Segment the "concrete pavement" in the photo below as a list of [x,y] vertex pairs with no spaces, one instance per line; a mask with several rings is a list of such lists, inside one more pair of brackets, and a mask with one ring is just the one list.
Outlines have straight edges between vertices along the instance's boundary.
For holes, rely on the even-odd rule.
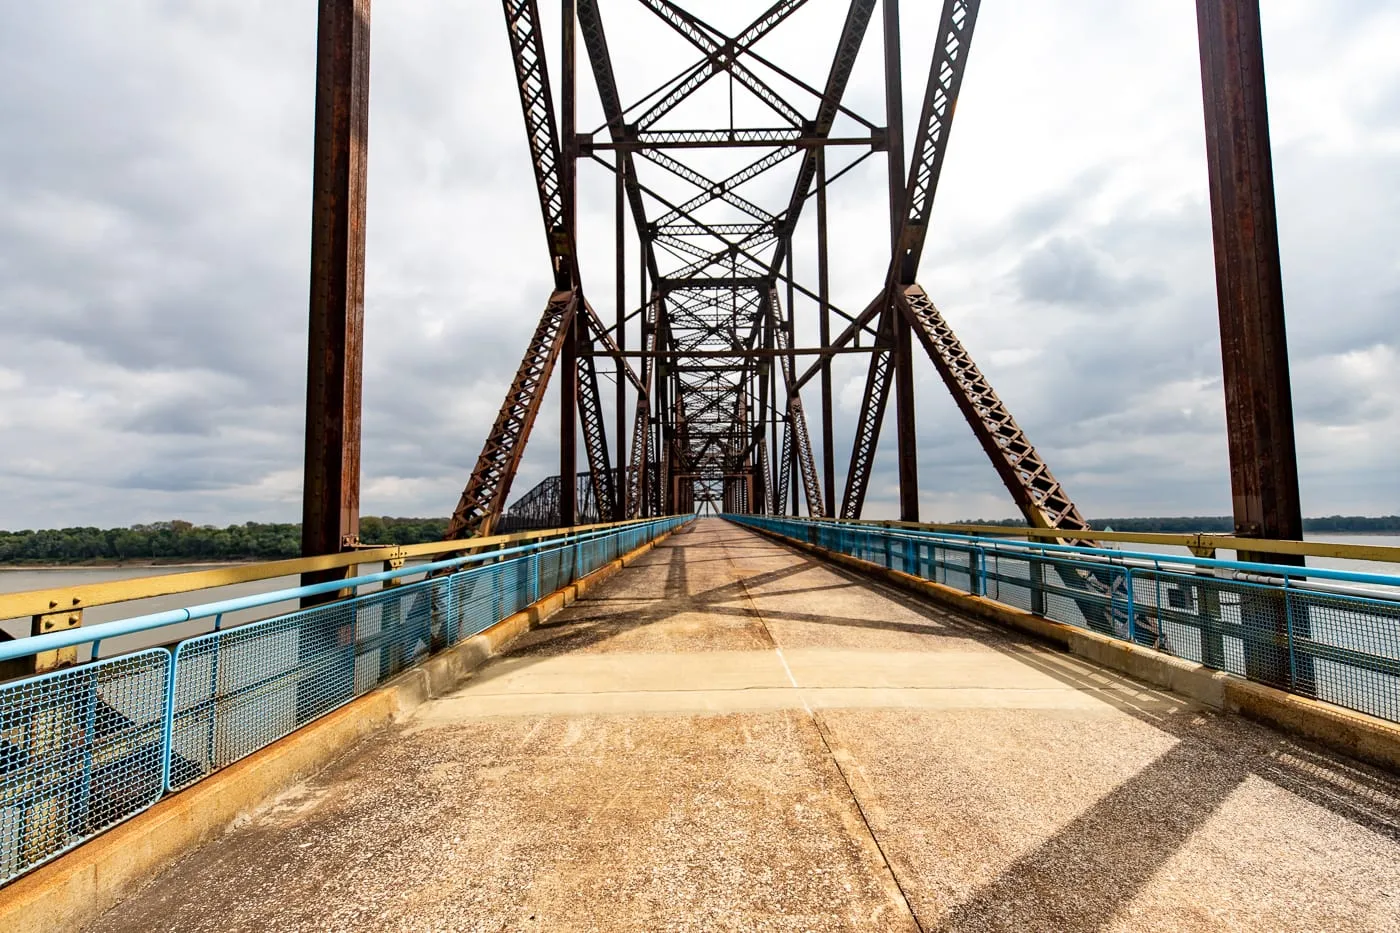
[[456,694],[429,703],[395,729],[372,736],[314,779],[285,793],[103,916],[93,930],[1400,930],[1400,782],[1378,772],[884,589],[715,519],[666,542],[483,668]]

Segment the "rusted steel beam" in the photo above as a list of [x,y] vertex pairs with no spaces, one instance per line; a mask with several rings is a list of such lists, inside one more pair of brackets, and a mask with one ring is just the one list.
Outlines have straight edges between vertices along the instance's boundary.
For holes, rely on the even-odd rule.
[[[615,515],[618,499],[607,441],[599,380],[593,357],[575,353],[575,362],[577,373],[577,413],[584,440],[585,452],[588,460],[590,475],[599,517],[606,520]],[[592,338],[586,320],[580,320],[579,337],[581,342],[586,343]]]
[[[651,462],[658,453],[650,438],[651,428],[653,363],[649,354],[643,359],[641,383],[636,399],[626,501],[627,514],[631,517],[641,517],[648,513],[651,497],[650,490]],[[661,300],[655,293],[647,304],[642,326],[642,343],[648,354],[655,349],[657,321]],[[645,286],[645,274],[641,283]]]
[[[1197,8],[1228,441],[1235,533],[1240,537],[1302,540],[1302,525],[1269,132],[1259,7],[1257,0],[1198,0]],[[1312,659],[1292,656],[1281,647],[1291,638],[1309,638],[1311,629],[1308,608],[1292,611],[1275,601],[1256,595],[1243,599],[1239,610],[1246,627],[1275,632],[1274,644],[1246,641],[1244,652],[1245,671],[1253,678],[1278,682],[1282,677],[1298,692],[1313,693],[1317,683]],[[1223,658],[1223,641],[1217,636],[1202,647],[1209,660]],[[1241,550],[1241,560],[1278,559],[1270,554]]]
[[[899,0],[883,0],[883,31],[887,133],[889,144],[887,152],[889,215],[892,256],[898,252],[905,202],[903,106]],[[893,358],[896,403],[897,449],[899,480],[900,515],[902,521],[918,521],[917,425],[915,416],[911,345],[912,341],[908,322],[901,315],[892,315],[894,341]]]
[[[564,333],[561,357],[561,369],[559,391],[560,419],[559,430],[559,476],[574,476],[577,471],[577,416],[579,393],[579,375],[578,354],[580,323],[577,313]],[[560,492],[560,526],[574,525],[578,519],[576,485],[563,483]]]
[[[775,503],[775,514],[782,515],[788,514],[787,505],[791,483],[792,473],[791,465],[793,460],[791,423],[784,420],[783,425]],[[793,514],[797,513],[797,505],[793,495]]]
[[[786,391],[788,423],[791,435],[790,445],[785,442],[796,468],[793,479],[800,475],[810,517],[823,517],[825,513],[822,491],[800,394],[794,387],[794,369],[791,354],[787,352],[791,335],[790,331],[781,320],[779,303],[776,288],[769,291],[770,314],[773,322],[776,349],[780,351],[778,358]],[[794,505],[796,501],[796,493],[794,488]]]
[[[576,179],[577,175],[576,102],[577,83],[575,47],[576,31],[576,0],[561,0],[561,123],[563,148],[559,169],[561,182],[564,226],[569,244],[576,244]],[[577,470],[577,419],[580,371],[578,353],[583,342],[583,302],[580,296],[580,307],[566,333],[563,347],[560,384],[559,473],[560,477],[573,477]],[[560,525],[569,526],[578,522],[577,485],[572,483],[560,483]],[[572,271],[572,283],[578,288],[578,273],[576,266]]]
[[732,77],[794,127],[801,127],[803,116],[772,88],[745,67],[739,60],[746,49],[807,1],[805,0],[781,0],[736,37],[724,36],[667,0],[638,0],[706,55],[706,59],[694,68],[686,80],[637,118],[637,125],[643,129],[650,127],[677,105],[692,95],[712,77],[722,71],[728,71]]
[[573,291],[560,291],[552,295],[526,351],[470,478],[450,521],[446,537],[454,539],[477,535],[489,535],[495,522],[505,510],[506,500],[531,430],[543,400],[550,375],[574,324],[578,302]]
[[[365,223],[369,82],[370,0],[321,0],[319,5],[313,174],[312,234],[303,502],[302,555],[312,556],[348,550],[358,543],[359,515],[365,247]],[[303,575],[303,583],[316,583],[348,574],[348,568]]]
[[883,148],[885,141],[883,136],[818,137],[805,135],[797,127],[779,129],[693,130],[648,131],[638,134],[637,138],[618,142],[602,142],[586,139],[583,152],[616,150],[629,151],[648,149],[765,148],[775,146],[793,146],[801,148],[822,147],[860,147]]
[[881,343],[871,356],[860,412],[857,419],[841,507],[841,518],[846,519],[857,519],[861,517],[885,411],[889,397],[893,371],[893,321],[888,307],[879,324]]
[[[852,0],[849,7],[821,96],[821,102],[810,136],[814,138],[827,137],[841,109],[841,103],[852,70],[873,13],[876,0]],[[797,225],[817,168],[816,160],[817,148],[807,148],[783,219],[779,248],[769,265],[770,274],[776,274],[781,267],[790,244],[790,238]]]
[[1258,0],[1198,0],[1197,7],[1227,422],[1236,536],[1302,540],[1302,522],[1297,467]]
[[911,328],[907,320],[896,315],[894,356],[898,463],[900,499],[900,521],[919,522],[919,483],[917,463],[917,426],[915,414],[915,398],[912,368],[913,357]]
[[1027,522],[1038,528],[1061,528],[1072,531],[1089,529],[1087,522],[992,387],[923,289],[915,284],[897,292],[896,311],[904,316],[940,375]]
[[896,233],[892,275],[898,285],[909,285],[915,281],[942,166],[947,152],[948,139],[965,70],[981,0],[945,0],[923,102],[912,162],[900,205],[900,226]]
[[560,164],[562,152],[547,67],[540,17],[536,0],[502,0],[513,62],[551,261],[554,272],[556,290],[568,290],[572,284],[576,259],[565,212],[565,193]]
[[[615,181],[615,329],[616,333],[615,342],[619,352],[614,402],[616,462],[621,470],[627,464],[626,393],[622,372],[626,364],[621,355],[626,346],[626,267],[625,186],[626,168],[624,163],[619,165]],[[622,488],[626,483],[624,475],[616,490],[614,521],[626,518],[626,498]]]
[[[593,73],[613,144],[623,144],[629,142],[635,134],[635,127],[628,127],[618,90],[602,20],[595,0],[577,0],[578,24]],[[631,152],[624,151],[618,154],[629,204],[641,242],[643,269],[642,296],[647,295],[645,279],[647,270],[654,278],[659,274],[654,253],[646,235],[647,225],[645,207],[634,166]]]
[[[817,226],[819,314],[819,343],[824,350],[830,344],[829,268],[827,182],[824,152],[817,152]],[[835,495],[833,389],[830,355],[821,360],[821,375],[822,469],[824,500],[834,509],[837,501]]]

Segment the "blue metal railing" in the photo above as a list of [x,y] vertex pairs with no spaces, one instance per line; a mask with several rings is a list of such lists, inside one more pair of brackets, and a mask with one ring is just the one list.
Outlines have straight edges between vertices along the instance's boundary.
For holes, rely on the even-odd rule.
[[1400,576],[1019,541],[842,522],[729,514],[730,521],[776,533],[1016,607],[1047,618],[1162,651],[1279,688],[1393,721],[1400,721]]
[[[304,587],[300,587],[0,643],[0,661],[89,642],[101,640],[199,619],[215,619],[215,631],[181,640],[170,648],[151,648],[0,685],[0,885],[147,808],[169,792],[185,788],[380,685],[427,655],[478,633],[592,571],[691,520],[692,516],[676,516],[583,533],[565,534],[526,545]],[[225,613],[347,589],[355,596],[227,629],[219,624]],[[396,584],[359,596],[359,588],[376,583]]]

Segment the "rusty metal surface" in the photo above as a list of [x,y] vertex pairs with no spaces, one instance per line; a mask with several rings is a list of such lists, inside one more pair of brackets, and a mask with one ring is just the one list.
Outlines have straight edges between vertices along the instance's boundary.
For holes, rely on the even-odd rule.
[[888,401],[893,372],[892,323],[888,310],[881,318],[880,331],[885,341],[883,346],[871,354],[861,408],[857,418],[851,456],[842,500],[841,515],[842,519],[857,519],[861,516],[885,411]]
[[[1035,526],[1082,532],[1083,518],[915,280],[980,8],[979,0],[942,0],[932,50],[911,157],[906,168],[899,3],[883,2],[884,127],[842,100],[877,0],[849,0],[824,83],[798,78],[764,56],[759,43],[794,18],[803,0],[777,0],[739,31],[727,32],[669,0],[630,0],[650,13],[632,25],[676,33],[698,56],[663,79],[657,74],[624,93],[614,69],[598,0],[563,0],[561,132],[554,131],[537,9],[533,0],[505,0],[515,64],[556,275],[575,255],[571,222],[576,158],[586,158],[614,173],[618,292],[616,325],[605,328],[587,307],[586,345],[566,348],[570,376],[561,434],[561,473],[572,475],[573,410],[578,406],[598,501],[610,498],[617,514],[636,515],[690,501],[746,509],[785,510],[800,477],[813,516],[835,507],[831,361],[836,353],[867,352],[872,360],[841,507],[843,517],[860,516],[890,391],[897,399],[901,518],[918,519],[917,425],[912,365],[915,339],[924,347],[1023,513]],[[882,289],[859,314],[830,304],[826,250],[826,186],[853,166],[826,175],[826,147],[867,144],[887,162],[891,255]],[[1230,53],[1225,40],[1239,44],[1241,15],[1258,12],[1254,1],[1200,2],[1208,129],[1238,145],[1231,164],[1261,163],[1266,184],[1253,183],[1250,205],[1231,205],[1235,219],[1263,218],[1272,237],[1267,156],[1262,77],[1243,73],[1243,89],[1229,90],[1216,60],[1224,53],[1257,57],[1257,44]],[[1251,476],[1234,477],[1242,532],[1264,533],[1279,522],[1266,485],[1293,468],[1292,446],[1281,447],[1283,426],[1260,417],[1246,428],[1231,422],[1232,460],[1247,461]],[[1270,328],[1230,303],[1227,268],[1238,274],[1252,254],[1238,242],[1220,263],[1227,380],[1233,399],[1271,379],[1269,409],[1287,411],[1287,381],[1279,379],[1282,317],[1269,352],[1237,350],[1228,329]],[[637,390],[631,438],[616,437],[616,455],[607,451],[594,357],[610,356]],[[767,108],[776,119],[697,127],[684,104],[718,79]],[[574,16],[602,107],[603,126],[575,133]],[[818,199],[818,279],[813,289],[793,275],[793,235],[807,201]],[[638,237],[645,308],[625,310],[623,221],[629,208]],[[818,374],[822,377],[822,460],[815,458],[799,389]],[[797,351],[793,338],[799,298],[817,307],[820,346]],[[694,152],[741,145],[753,149],[751,160],[718,170]],[[1212,152],[1218,255],[1221,233],[1220,152]],[[795,175],[786,204],[772,203],[774,174]],[[613,413],[620,436],[628,420],[620,387]],[[838,117],[861,127],[839,139],[830,136]],[[799,376],[794,359],[814,349],[817,357]],[[1262,279],[1267,292],[1278,268],[1276,252]],[[1231,353],[1255,368],[1231,375]],[[833,314],[846,322],[838,336],[830,334]],[[626,334],[629,322],[641,332],[636,344]],[[569,269],[571,287],[580,288],[577,268]],[[780,307],[776,289],[785,286],[789,296]],[[640,377],[625,362],[640,357]],[[1256,447],[1244,452],[1250,430]]]
[[1281,274],[1265,88],[1258,0],[1198,0],[1197,7],[1225,398],[1235,532],[1238,536],[1302,540],[1302,531]]
[[517,84],[554,276],[556,289],[569,289],[571,282],[571,268],[575,261],[566,222],[559,133],[555,123],[555,108],[548,74],[541,22],[536,0],[502,0]]
[[923,103],[906,190],[902,202],[902,218],[896,237],[892,269],[898,284],[914,284],[928,228],[931,210],[947,149],[947,143],[968,58],[980,0],[945,0]]
[[[616,518],[617,493],[608,444],[598,375],[593,355],[579,354],[577,361],[577,411],[596,502],[601,517],[608,519]],[[592,339],[592,328],[585,325],[581,327],[585,334],[585,339]]]
[[513,380],[491,431],[487,437],[473,473],[452,516],[446,537],[455,539],[475,534],[489,534],[494,519],[501,514],[527,440],[543,399],[548,381],[576,315],[578,302],[573,291],[557,291],[551,297]]
[[[358,541],[360,468],[369,71],[370,0],[321,0],[318,25],[312,223],[302,534],[302,555],[311,556],[339,552]],[[320,582],[325,572],[304,582]]]
[[918,338],[1023,515],[1035,527],[1083,530],[1090,527],[1052,472],[922,288],[914,284],[900,291],[895,305],[912,326],[914,336]]

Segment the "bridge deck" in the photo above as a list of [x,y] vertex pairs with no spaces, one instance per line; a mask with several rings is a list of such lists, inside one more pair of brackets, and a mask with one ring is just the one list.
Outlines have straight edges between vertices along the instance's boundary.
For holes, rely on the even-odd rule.
[[181,862],[97,922],[100,930],[499,930],[810,929],[1153,930],[1400,929],[1400,783],[1232,717],[1221,716],[1002,632],[949,615],[713,519],[676,536],[486,667],[457,694],[428,704],[393,733],[372,737],[318,776]]

